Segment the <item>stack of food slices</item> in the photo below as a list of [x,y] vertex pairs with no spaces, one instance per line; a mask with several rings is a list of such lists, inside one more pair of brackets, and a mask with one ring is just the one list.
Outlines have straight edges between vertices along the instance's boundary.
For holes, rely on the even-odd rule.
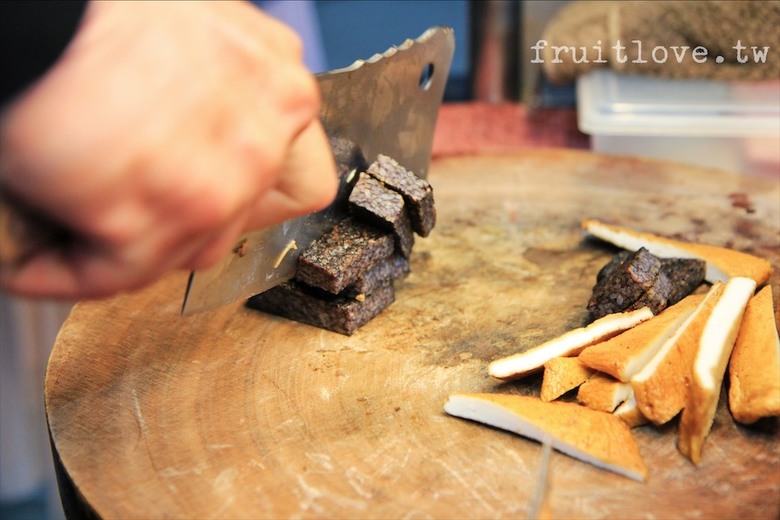
[[433,229],[436,219],[432,186],[388,156],[379,155],[375,162],[363,168],[360,160],[352,160],[356,165],[347,174],[348,201],[341,220],[328,232],[305,249],[298,258],[295,278],[249,299],[247,305],[251,308],[350,336],[395,301],[395,281],[406,277],[410,271],[409,259],[412,252],[415,234],[425,238]]

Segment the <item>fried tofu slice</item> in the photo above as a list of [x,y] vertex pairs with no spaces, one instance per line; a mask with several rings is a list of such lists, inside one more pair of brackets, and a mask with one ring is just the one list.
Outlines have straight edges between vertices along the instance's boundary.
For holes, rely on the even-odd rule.
[[594,371],[581,364],[576,357],[558,357],[547,361],[544,365],[543,377],[540,394],[542,401],[548,402],[558,398],[567,392],[577,387],[589,379]]
[[668,339],[645,367],[630,379],[637,405],[643,416],[656,425],[662,425],[674,418],[684,407],[687,397],[693,362],[697,352],[702,331],[725,285],[717,281],[710,289],[704,298],[672,336]]
[[541,369],[545,363],[554,358],[576,355],[588,346],[605,340],[623,332],[654,316],[647,307],[633,311],[611,314],[597,320],[586,326],[575,329],[524,352],[496,360],[489,364],[488,373],[493,377],[504,380],[517,379]]
[[575,403],[557,401],[545,402],[530,396],[487,393],[458,393],[450,395],[444,406],[446,413],[509,431],[540,442],[546,438],[550,439],[553,448],[572,457],[642,482],[647,476],[647,470],[636,443],[628,427],[619,419],[610,414],[589,409]]
[[694,362],[687,400],[681,416],[678,435],[678,449],[697,466],[701,460],[702,448],[712,426],[728,361],[733,349],[745,309],[756,288],[755,280],[744,277],[735,277],[727,282],[704,327],[699,341],[699,345]]
[[693,243],[663,237],[649,233],[641,232],[618,226],[606,224],[594,219],[582,220],[582,226],[589,234],[623,248],[632,251],[644,247],[656,256],[664,258],[699,258],[707,263],[705,279],[711,283],[718,281],[724,283],[733,277],[745,277],[753,279],[758,286],[764,284],[772,273],[772,266],[766,259],[724,247]]
[[622,403],[628,399],[631,394],[631,388],[630,384],[621,382],[608,375],[597,372],[579,387],[577,395],[577,400],[584,405],[591,409],[611,413]]
[[628,398],[621,404],[617,408],[612,414],[619,418],[631,428],[637,427],[647,423],[648,419],[644,416],[638,406],[633,392],[632,391]]
[[748,302],[729,364],[729,407],[735,420],[743,424],[751,424],[763,417],[780,415],[780,340],[774,311],[771,286],[766,286],[761,290]]
[[674,305],[664,310],[656,316],[611,339],[594,345],[582,351],[578,359],[584,366],[606,373],[627,384],[634,375],[642,369],[658,351],[666,340],[671,337],[684,321],[694,310],[704,297],[703,295],[691,295]]

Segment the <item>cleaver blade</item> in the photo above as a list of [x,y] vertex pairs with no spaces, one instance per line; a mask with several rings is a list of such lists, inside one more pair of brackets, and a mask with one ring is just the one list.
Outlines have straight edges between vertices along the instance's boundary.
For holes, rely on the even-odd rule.
[[[369,164],[380,154],[388,155],[422,178],[427,178],[436,121],[454,52],[454,33],[451,28],[435,27],[427,30],[418,38],[406,41],[366,60],[357,60],[350,66],[316,75],[322,97],[320,120],[329,138],[347,139],[359,147]],[[294,277],[298,257],[302,251],[332,227],[338,216],[338,207],[343,205],[348,190],[340,189],[336,200],[326,209],[287,221],[268,229],[246,233],[240,237],[235,249],[214,266],[190,274],[182,307],[182,316],[217,308],[253,296]]]

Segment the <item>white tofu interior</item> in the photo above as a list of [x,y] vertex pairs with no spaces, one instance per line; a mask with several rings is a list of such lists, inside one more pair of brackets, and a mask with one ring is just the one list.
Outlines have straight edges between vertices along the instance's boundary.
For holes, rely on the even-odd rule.
[[665,359],[669,352],[685,331],[691,324],[702,310],[707,302],[712,298],[714,293],[713,286],[702,301],[692,313],[686,317],[684,321],[680,324],[672,335],[667,339],[656,353],[641,370],[632,377],[631,381],[643,382],[647,381],[658,369],[661,362]]
[[578,328],[525,352],[497,360],[491,363],[488,368],[488,372],[491,376],[502,379],[541,368],[546,362],[553,358],[568,355],[577,349],[590,345],[599,339],[614,333],[629,329],[635,325],[652,317],[652,311],[647,307],[634,311],[625,313],[610,315],[595,321],[586,327]]
[[720,385],[730,355],[734,345],[744,311],[748,301],[752,297],[756,287],[756,282],[750,278],[740,277],[734,277],[727,283],[721,296],[714,308],[702,332],[699,348],[694,364],[694,371],[702,388],[711,390]]
[[690,317],[694,310],[694,308],[683,312],[651,341],[651,344],[638,355],[632,359],[626,364],[621,380],[628,381],[647,366],[649,363],[666,344],[670,338],[678,335],[684,322]]
[[541,442],[546,438],[551,440],[551,444],[553,448],[574,458],[614,472],[635,480],[642,481],[643,476],[627,469],[607,463],[571,444],[554,437],[542,429],[520,416],[511,412],[496,404],[475,397],[463,395],[451,395],[444,406],[444,410],[451,415],[475,421],[518,434],[525,437]]

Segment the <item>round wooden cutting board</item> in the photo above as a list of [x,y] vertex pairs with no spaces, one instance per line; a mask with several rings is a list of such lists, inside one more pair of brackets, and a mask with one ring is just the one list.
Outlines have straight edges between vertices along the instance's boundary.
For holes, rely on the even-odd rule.
[[[239,304],[182,319],[179,314],[187,275],[176,274],[141,292],[77,306],[61,330],[50,360],[46,381],[46,406],[53,444],[64,472],[82,501],[103,518],[398,518],[515,518],[528,516],[542,450],[535,441],[446,415],[441,408],[451,392],[505,392],[538,395],[540,377],[505,384],[487,377],[486,366],[491,360],[526,349],[586,322],[585,306],[597,272],[616,250],[582,235],[580,220],[591,218],[679,238],[727,246],[762,256],[780,269],[780,182],[657,161],[610,157],[566,150],[537,150],[514,155],[469,156],[435,161],[430,173],[438,211],[437,228],[414,246],[411,275],[397,286],[396,302],[350,338],[249,310]],[[553,518],[777,518],[780,513],[780,434],[777,420],[765,420],[749,428],[735,424],[722,397],[701,465],[695,468],[676,448],[677,420],[661,428],[645,426],[632,430],[650,473],[643,484],[554,452],[550,462],[549,506]],[[771,283],[778,298],[777,273]]]

